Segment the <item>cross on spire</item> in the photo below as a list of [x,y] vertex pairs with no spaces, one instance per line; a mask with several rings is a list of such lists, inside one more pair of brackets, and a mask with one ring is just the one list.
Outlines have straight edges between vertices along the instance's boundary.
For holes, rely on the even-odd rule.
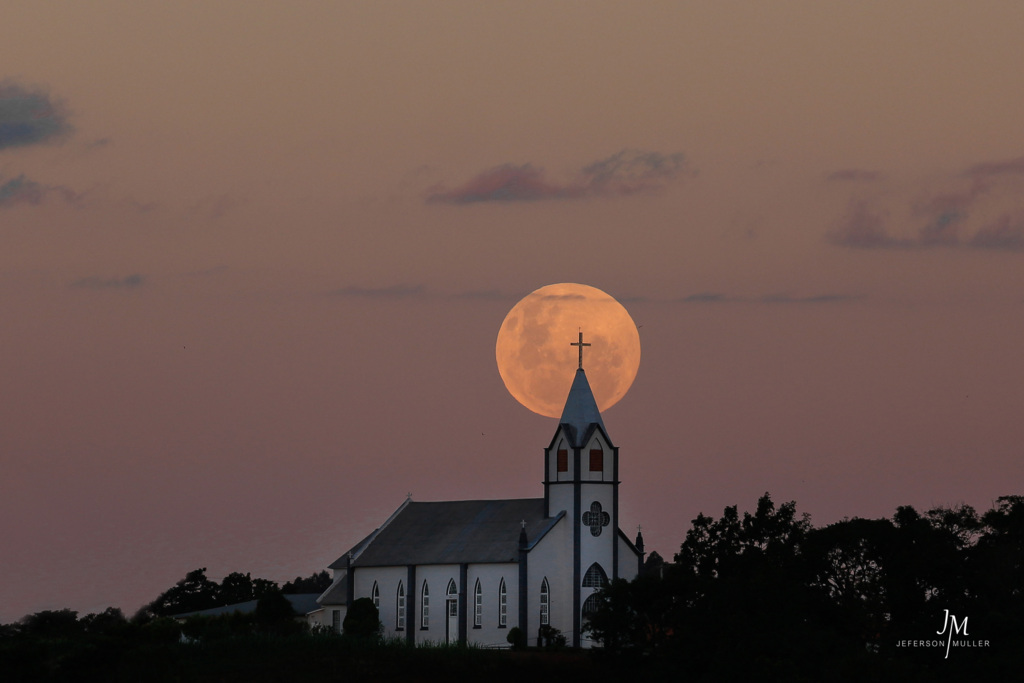
[[570,343],[570,345],[579,347],[579,363],[578,368],[582,370],[583,350],[583,346],[591,346],[591,344],[583,342],[583,335],[580,329],[579,334],[578,342]]

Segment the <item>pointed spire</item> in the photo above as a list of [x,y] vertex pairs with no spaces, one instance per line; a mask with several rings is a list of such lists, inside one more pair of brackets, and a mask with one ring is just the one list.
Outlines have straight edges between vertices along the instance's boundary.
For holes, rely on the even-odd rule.
[[601,415],[584,370],[581,368],[576,371],[559,423],[571,425],[575,431],[575,438],[578,440],[583,438],[591,424],[596,423],[605,429]]

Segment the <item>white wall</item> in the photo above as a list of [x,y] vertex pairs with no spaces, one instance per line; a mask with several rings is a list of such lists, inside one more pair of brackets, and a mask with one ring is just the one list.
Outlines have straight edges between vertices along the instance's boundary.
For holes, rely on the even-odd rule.
[[[509,647],[507,636],[510,629],[518,625],[519,587],[519,568],[517,563],[505,563],[501,564],[470,564],[467,573],[467,642],[483,646],[502,647]],[[507,603],[507,621],[505,627],[499,627],[499,585],[503,578],[505,582]],[[479,579],[483,597],[481,625],[478,629],[474,625],[474,590]]]
[[[429,643],[442,644],[446,642],[446,591],[450,580],[455,582],[456,597],[461,589],[459,582],[460,577],[459,564],[451,565],[420,565],[416,567],[416,577],[415,596],[416,616],[415,623],[411,625],[414,630],[416,644]],[[422,591],[425,580],[429,588],[429,622],[426,629],[423,628],[422,615]],[[457,641],[458,633],[456,624],[453,642]]]
[[[383,627],[384,638],[405,637],[406,631],[396,631],[397,611],[397,593],[399,582],[406,583],[407,575],[407,567],[401,567],[373,567],[355,568],[352,574],[354,578],[354,599],[370,598],[374,581],[378,583],[380,600],[379,614]],[[408,609],[411,591],[409,586],[405,585],[406,600],[407,610],[406,628],[409,628]]]
[[527,641],[530,646],[536,645],[537,635],[540,624],[540,593],[543,580],[547,577],[550,590],[550,625],[559,630],[571,641],[573,617],[573,575],[572,522],[571,515],[566,515],[552,528],[529,554],[527,567],[528,605]]

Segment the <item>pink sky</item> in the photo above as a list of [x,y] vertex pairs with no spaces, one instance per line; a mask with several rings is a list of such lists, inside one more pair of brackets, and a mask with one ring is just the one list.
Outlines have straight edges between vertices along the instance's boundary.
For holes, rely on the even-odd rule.
[[963,502],[984,510],[1000,495],[1022,493],[1024,292],[1024,42],[1024,5],[909,1],[895,3],[796,2],[698,3],[175,2],[5,3],[0,81],[0,622],[46,608],[134,610],[198,566],[217,579],[234,570],[281,581],[322,569],[412,494],[415,500],[541,496],[541,452],[556,428],[508,396],[493,361],[498,326],[520,296],[549,283],[580,281],[622,300],[640,328],[643,357],[634,389],[603,418],[621,453],[621,523],[630,535],[642,523],[648,547],[671,558],[698,511],[718,515],[727,504],[749,509],[764,490],[812,515],[813,523]]

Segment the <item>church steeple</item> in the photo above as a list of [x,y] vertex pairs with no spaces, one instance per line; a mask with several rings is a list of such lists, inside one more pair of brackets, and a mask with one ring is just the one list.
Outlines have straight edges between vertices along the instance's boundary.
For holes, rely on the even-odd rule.
[[584,370],[580,367],[576,372],[559,422],[570,426],[573,430],[573,446],[582,446],[580,442],[585,436],[590,425],[596,423],[607,433],[598,407]]
[[572,427],[572,438],[574,446],[581,446],[580,441],[584,438],[591,424],[597,424],[606,432],[597,404],[583,368],[583,349],[592,345],[583,341],[583,334],[580,329],[578,341],[569,345],[578,347],[579,351],[578,366],[559,423]]
[[[583,349],[588,346],[580,332],[579,341],[571,344],[579,348],[579,362],[555,434],[545,451],[544,508],[546,518],[564,514],[571,520],[571,552],[573,571],[573,647],[580,647],[583,615],[593,609],[599,599],[596,594],[602,584],[602,577],[618,578],[622,569],[619,560],[620,546],[629,543],[618,529],[618,448],[610,441],[597,403],[583,367]],[[633,576],[635,564],[627,568]]]

